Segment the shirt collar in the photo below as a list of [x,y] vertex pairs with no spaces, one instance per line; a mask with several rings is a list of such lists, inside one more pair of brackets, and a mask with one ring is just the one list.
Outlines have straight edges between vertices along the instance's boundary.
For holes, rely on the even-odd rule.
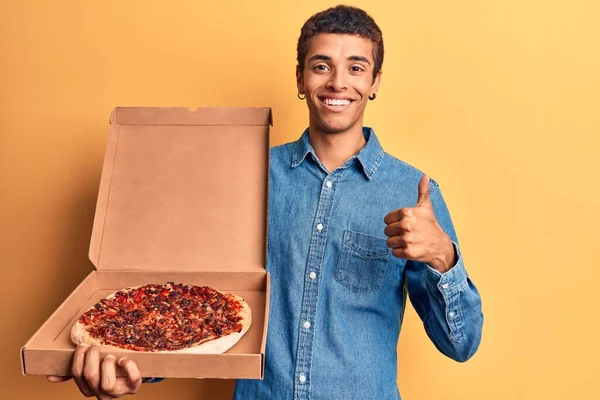
[[[368,179],[371,179],[379,167],[383,159],[384,151],[373,129],[369,127],[363,127],[363,134],[367,142],[357,155],[352,157],[357,159],[362,167],[363,172]],[[318,159],[309,139],[308,127],[303,133],[301,137],[296,141],[292,155],[291,167],[295,168],[301,164],[305,159],[308,153],[311,153],[314,158]]]

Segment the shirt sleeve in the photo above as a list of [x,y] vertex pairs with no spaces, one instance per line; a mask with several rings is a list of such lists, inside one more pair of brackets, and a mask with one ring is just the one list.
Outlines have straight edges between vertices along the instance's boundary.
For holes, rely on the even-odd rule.
[[407,260],[405,272],[405,284],[412,304],[423,322],[427,334],[439,351],[456,361],[463,362],[469,359],[477,350],[481,341],[483,318],[481,299],[478,290],[470,279],[465,268],[458,241],[447,207],[436,182],[431,180],[431,198],[436,219],[442,228],[452,240],[456,257],[456,264],[449,270],[442,274],[425,263]]

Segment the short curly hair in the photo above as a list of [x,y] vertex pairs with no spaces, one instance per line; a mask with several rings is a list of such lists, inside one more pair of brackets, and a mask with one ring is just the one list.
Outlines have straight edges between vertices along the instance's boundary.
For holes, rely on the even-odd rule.
[[381,71],[384,55],[384,49],[382,33],[380,29],[372,17],[367,14],[364,10],[354,7],[342,5],[338,5],[316,14],[310,17],[303,25],[297,46],[297,58],[299,70],[303,73],[305,59],[307,54],[310,40],[315,36],[322,33],[355,35],[370,40],[373,44],[373,53],[374,63],[373,78]]

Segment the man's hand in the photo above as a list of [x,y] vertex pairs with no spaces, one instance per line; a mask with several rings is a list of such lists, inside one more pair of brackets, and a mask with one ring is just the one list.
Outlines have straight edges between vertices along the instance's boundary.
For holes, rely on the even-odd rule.
[[426,263],[441,273],[448,271],[456,262],[455,254],[451,239],[439,226],[434,214],[429,192],[429,177],[425,174],[419,183],[418,192],[418,200],[415,207],[405,207],[391,212],[385,216],[384,221],[387,225],[384,232],[388,237],[387,244],[392,250],[392,254],[397,257]]
[[[108,355],[100,359],[100,346],[90,346],[83,344],[77,347],[74,354],[71,370],[71,374],[74,380],[82,394],[87,397],[91,397],[95,396],[98,400],[109,400],[121,397],[128,394],[135,394],[141,386],[142,382],[139,370],[133,361],[122,358],[116,361],[114,356]],[[71,377],[47,376],[49,382],[63,382],[72,378]],[[127,372],[127,377],[116,377],[116,364]]]

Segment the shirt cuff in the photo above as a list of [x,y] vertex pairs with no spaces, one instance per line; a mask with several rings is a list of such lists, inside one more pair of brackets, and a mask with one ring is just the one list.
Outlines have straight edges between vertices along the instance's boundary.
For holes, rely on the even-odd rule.
[[166,378],[149,377],[145,377],[143,378],[142,379],[142,383],[156,383],[160,382]]
[[427,276],[429,283],[433,286],[438,288],[445,298],[449,297],[461,291],[467,283],[467,274],[463,262],[463,258],[459,248],[458,244],[453,241],[452,243],[455,251],[457,261],[454,266],[444,273],[443,274],[428,265],[427,266]]

